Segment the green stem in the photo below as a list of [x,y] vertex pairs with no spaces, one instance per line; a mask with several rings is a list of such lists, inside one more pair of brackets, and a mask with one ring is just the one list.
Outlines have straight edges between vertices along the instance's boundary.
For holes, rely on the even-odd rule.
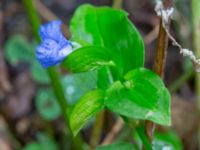
[[37,42],[40,43],[40,37],[38,33],[40,24],[41,24],[40,22],[40,18],[35,10],[33,6],[33,4],[32,0],[23,0],[23,3],[27,12],[30,22],[32,27],[33,33]]
[[61,110],[63,115],[66,126],[67,128],[68,126],[69,135],[73,143],[73,148],[75,148],[77,150],[81,150],[82,148],[82,142],[80,137],[78,136],[75,138],[73,138],[72,130],[71,129],[69,125],[69,118],[67,112],[67,108],[69,108],[69,106],[65,97],[63,89],[61,83],[59,79],[60,79],[60,76],[58,71],[56,67],[50,67],[48,69],[47,68],[48,74],[50,78],[52,87],[59,104]]
[[[200,27],[199,29],[200,25],[200,0],[192,0],[192,23],[193,27],[192,25],[193,31],[193,42],[194,40],[193,44],[195,51],[196,56],[199,57],[200,57],[200,41],[199,43],[200,37]],[[200,74],[196,74],[195,78],[196,82],[195,81],[196,85],[196,90],[197,100],[197,104],[199,112],[200,114]],[[198,142],[200,148],[200,140]],[[200,131],[200,127],[199,125],[199,129]],[[200,133],[198,136],[200,137]],[[200,138],[197,138],[199,139],[200,139]]]
[[[96,118],[95,123],[93,127],[92,132],[90,139],[90,148],[91,150],[95,149],[95,148],[98,144],[100,140],[103,126],[104,124],[105,111],[104,111],[100,112],[100,113],[96,115]],[[111,72],[109,67],[105,67],[107,68],[101,68],[103,69],[99,70],[99,77],[97,77],[101,79],[98,83],[98,85],[97,83],[98,88],[103,89],[105,89],[111,85],[114,81],[113,76]]]
[[72,131],[69,124],[69,118],[67,112],[67,108],[69,108],[69,106],[65,97],[64,93],[60,80],[59,81],[60,77],[59,72],[56,67],[49,67],[47,70],[48,74],[50,78],[52,87],[59,104],[61,110],[63,115],[66,126],[67,128],[68,126],[69,135],[73,143],[73,148],[75,148],[77,150],[82,150],[83,143],[79,135],[77,135],[74,139],[72,132]]
[[122,7],[123,0],[113,0],[113,2],[112,7],[117,9],[121,9]]
[[[75,148],[77,150],[82,150],[82,142],[81,140],[78,135],[74,140],[72,132],[69,125],[69,119],[67,113],[67,109],[69,106],[65,97],[64,93],[60,80],[60,76],[59,72],[56,67],[49,67],[47,70],[49,76],[51,81],[51,84],[58,102],[63,115],[66,126],[67,127],[68,127],[70,137],[73,143],[73,148]],[[40,18],[37,13],[33,5],[33,1],[31,0],[23,0],[23,2],[29,17],[29,19],[31,23],[33,31],[33,33],[38,43],[40,43],[40,37],[38,33],[40,25]]]
[[[96,116],[96,120],[93,128],[92,133],[90,140],[90,148],[93,149],[98,145],[101,135],[101,131],[103,127],[104,119],[104,114],[105,112],[104,111],[102,112]],[[105,88],[105,84],[107,86],[112,83],[113,83],[113,78],[114,78],[111,72],[110,73],[110,68],[105,68],[105,71],[104,69],[99,72],[100,74],[101,72],[101,79],[104,78],[104,81],[101,80],[98,84],[98,87],[101,88]],[[112,7],[115,8],[120,9],[122,8],[122,4],[123,0],[113,0],[113,2]]]
[[60,76],[58,72],[55,67],[50,67],[47,69],[51,82],[51,84],[53,88],[55,95],[60,105],[61,110],[63,114],[66,124],[69,125],[69,122],[68,117],[66,111],[67,108],[69,107],[66,99],[64,93],[62,86],[59,79],[60,79]]
[[[200,37],[200,27],[199,29],[200,25],[200,1],[198,0],[192,0],[192,13],[193,17],[192,15],[193,21],[192,19],[193,27],[192,25],[193,29],[193,41],[194,41],[193,43],[195,51],[196,56],[199,57],[200,57],[200,41],[199,43]],[[200,74],[196,74],[196,91],[197,97],[198,107],[200,111]]]
[[143,145],[143,148],[141,149],[148,150],[153,150],[152,146],[145,132],[145,128],[144,125],[141,124],[141,125],[136,128],[136,130],[139,136],[142,141]]
[[194,72],[193,69],[191,69],[187,70],[184,74],[183,72],[182,76],[180,76],[177,80],[172,83],[174,84],[171,84],[168,88],[170,92],[170,93],[174,93],[175,92],[187,82],[185,81],[187,81],[193,77],[194,76]]
[[104,117],[105,111],[103,111],[99,113],[96,117],[96,119],[94,127],[92,131],[92,133],[90,143],[90,149],[93,150],[95,149],[99,142],[101,137],[101,130],[103,126],[104,121]]

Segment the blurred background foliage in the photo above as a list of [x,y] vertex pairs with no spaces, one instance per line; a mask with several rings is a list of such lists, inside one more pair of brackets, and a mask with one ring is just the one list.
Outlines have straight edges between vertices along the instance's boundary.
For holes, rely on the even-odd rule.
[[[0,150],[16,150],[20,149],[27,150],[49,150],[70,149],[71,145],[67,132],[64,129],[64,124],[60,115],[61,113],[54,95],[50,86],[50,80],[46,72],[39,64],[35,58],[34,51],[36,44],[27,15],[21,0],[1,0],[0,3],[0,134]],[[165,149],[178,150],[184,149],[189,150],[199,150],[198,143],[199,113],[197,109],[195,80],[192,65],[188,60],[179,55],[179,51],[169,41],[169,45],[165,75],[165,82],[172,94],[172,126],[169,128],[158,126],[155,136],[154,143],[154,150],[161,150]],[[124,0],[120,5],[129,13],[129,17],[134,23],[144,38],[145,46],[145,66],[152,69],[155,51],[159,20],[154,11],[155,0]],[[43,23],[59,17],[68,26],[71,17],[76,8],[83,3],[88,3],[100,6],[112,6],[113,3],[118,1],[105,0],[33,0],[35,7],[42,19]],[[193,49],[192,5],[190,0],[174,0],[175,13],[174,18],[171,24],[171,32],[180,43],[186,48]],[[62,75],[61,79],[65,94],[71,106],[86,92],[95,88],[98,83],[96,77],[97,71],[72,75],[66,70],[61,67],[60,71]],[[118,148],[119,150],[140,149],[141,142],[136,134],[130,132],[129,127],[121,123],[120,128],[114,136],[112,140],[113,144],[108,147],[101,146],[96,150],[112,150]],[[117,124],[116,119],[116,115],[112,118],[105,118],[107,123],[104,127],[101,142],[113,127]],[[92,128],[93,121],[92,119],[81,133],[84,140],[88,143]],[[138,143],[139,147],[133,147],[125,142]]]

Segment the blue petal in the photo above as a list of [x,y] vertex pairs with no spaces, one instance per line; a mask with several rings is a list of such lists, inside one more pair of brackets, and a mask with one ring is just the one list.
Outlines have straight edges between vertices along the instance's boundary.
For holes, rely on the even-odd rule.
[[62,33],[61,28],[61,24],[63,23],[59,20],[56,20],[52,21],[46,24],[41,26],[40,29],[39,33],[42,41],[43,41],[48,38],[50,38],[58,42],[60,46],[63,46],[67,44],[70,44],[70,42],[66,39]]
[[60,45],[54,40],[50,39],[46,39],[40,44],[48,50],[49,49],[51,51],[59,51]]
[[43,41],[47,38],[50,38],[59,42],[61,40],[64,38],[61,31],[61,26],[62,22],[59,20],[56,20],[52,21],[46,24],[41,26],[39,32],[42,42]]
[[51,22],[41,26],[39,31],[42,43],[36,48],[36,57],[42,66],[45,68],[59,64],[68,54],[72,52],[72,48],[71,44],[63,35],[61,29],[61,21],[59,20],[54,20],[56,21],[51,21]]
[[[68,55],[72,52],[72,48],[69,44],[64,47],[61,48],[57,43],[54,42],[56,41],[46,40],[47,43],[47,41],[49,42],[48,45],[47,45],[43,43],[41,43],[38,47],[37,45],[36,52],[36,57],[37,59],[44,68],[48,68],[48,67],[56,65],[63,61],[67,55]],[[51,47],[48,47],[49,46]]]

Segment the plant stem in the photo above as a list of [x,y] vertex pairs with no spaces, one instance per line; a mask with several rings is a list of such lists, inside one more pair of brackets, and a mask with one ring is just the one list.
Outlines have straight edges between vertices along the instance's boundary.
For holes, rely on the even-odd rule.
[[[93,127],[92,132],[90,139],[90,146],[91,150],[95,149],[96,145],[97,146],[100,141],[102,128],[104,127],[104,123],[105,111],[104,111],[100,112],[100,113],[96,115],[96,118],[95,123]],[[106,85],[107,86],[111,85],[114,81],[112,74],[110,71],[110,68],[107,67],[100,71],[103,71],[98,73],[102,74],[101,75],[101,81],[99,83],[101,84],[97,84],[97,87],[101,89],[108,88],[104,86]],[[113,115],[110,113],[108,114],[106,115]],[[104,77],[103,81],[102,78],[102,77]],[[104,84],[102,87],[102,83]]]
[[47,69],[51,82],[51,84],[53,88],[53,90],[57,99],[61,110],[65,121],[65,123],[68,128],[70,137],[73,143],[73,147],[77,150],[81,150],[82,148],[82,142],[79,136],[78,136],[75,138],[73,138],[72,130],[70,128],[69,123],[69,119],[67,113],[67,108],[69,108],[69,106],[65,97],[63,89],[61,83],[59,79],[60,79],[60,76],[58,70],[57,71],[55,67],[49,67],[48,70]]
[[[162,24],[162,18],[160,18],[159,32],[157,46],[156,52],[156,56],[153,68],[154,72],[156,72],[162,79],[164,76],[164,71],[166,59],[168,43],[168,37],[166,32]],[[154,123],[150,121],[146,121],[145,124],[145,132],[148,138],[149,142],[152,142],[153,138],[154,131],[155,129],[155,125]],[[166,9],[171,8],[173,3],[173,1],[171,0],[164,0],[163,2],[165,10]],[[169,27],[170,26],[166,27],[169,28]]]
[[[92,132],[90,140],[90,146],[91,150],[95,149],[95,148],[98,144],[100,140],[101,135],[101,131],[103,127],[104,121],[104,119],[105,111],[104,111],[100,113],[96,116],[96,119]],[[123,0],[113,0],[113,1],[112,7],[115,8],[120,9],[122,8],[122,4]],[[103,73],[103,74],[108,76],[109,80],[107,84],[111,84],[113,81],[113,77],[111,73],[109,68],[106,68],[106,72]],[[99,84],[98,86],[100,86]]]
[[[56,67],[49,67],[47,70],[48,74],[50,78],[52,87],[55,95],[58,101],[58,103],[62,112],[66,126],[67,127],[68,127],[70,137],[73,143],[73,148],[75,148],[77,150],[82,150],[82,144],[80,139],[78,136],[74,140],[72,132],[69,125],[69,119],[67,113],[67,109],[69,106],[65,97],[64,93],[60,80],[60,76],[59,72]],[[32,27],[34,36],[35,36],[37,42],[40,43],[40,37],[38,33],[40,24],[40,18],[37,13],[34,7],[33,6],[32,0],[23,0],[24,5],[28,14]]]
[[[192,25],[193,33],[193,46],[195,50],[195,53],[198,58],[200,57],[200,44],[199,39],[200,41],[200,1],[198,0],[192,0],[192,23],[193,27]],[[199,112],[200,114],[200,74],[197,73],[195,76],[196,84],[196,90],[197,104]],[[200,149],[200,140],[198,141],[199,147]],[[200,139],[200,134],[198,131],[199,135],[198,133],[199,138],[197,139]],[[200,130],[200,125],[199,127],[199,132]]]
[[189,69],[181,75],[178,79],[171,84],[168,88],[170,92],[170,93],[174,93],[175,92],[181,87],[190,79],[194,76],[194,72],[193,69]]
[[40,18],[35,10],[33,6],[33,4],[32,0],[23,0],[23,3],[25,7],[27,13],[32,27],[33,33],[37,42],[40,43],[40,37],[38,33],[40,24]]
[[164,73],[165,64],[167,52],[168,41],[168,37],[165,31],[165,30],[162,25],[162,21],[160,18],[160,25],[158,39],[155,60],[153,68],[154,72],[156,72],[162,79],[164,75]]
[[117,9],[121,9],[122,7],[123,0],[113,0],[113,2],[112,7]]
[[[193,42],[194,40],[193,44],[195,51],[196,56],[199,57],[200,57],[200,41],[199,43],[200,37],[200,27],[199,29],[200,25],[200,1],[198,0],[192,0],[192,13],[193,17],[192,15],[193,21],[192,19],[193,27],[192,25],[193,31]],[[200,74],[196,74],[196,92],[197,96],[198,108],[200,112]]]
[[101,136],[101,130],[103,126],[104,121],[104,117],[105,111],[103,111],[99,113],[96,117],[96,119],[93,130],[92,131],[91,139],[90,140],[90,146],[91,150],[94,150],[98,144],[100,140]]
[[118,118],[116,121],[116,122],[113,126],[111,130],[103,140],[101,144],[102,145],[106,145],[112,143],[112,142],[116,136],[122,129],[124,125],[124,123],[122,119],[123,118]]
[[144,125],[140,124],[141,125],[137,127],[136,130],[143,143],[143,145],[142,149],[147,150],[152,150],[152,147],[150,142],[147,137],[144,133],[146,132],[144,131],[145,129]]

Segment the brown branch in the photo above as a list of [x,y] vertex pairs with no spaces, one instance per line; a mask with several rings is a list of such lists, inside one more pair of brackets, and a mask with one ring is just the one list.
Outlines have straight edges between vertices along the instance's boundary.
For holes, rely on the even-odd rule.
[[159,31],[158,40],[156,52],[155,60],[153,68],[154,72],[156,72],[162,79],[164,75],[164,73],[165,64],[167,52],[168,42],[168,37],[166,32],[162,25],[162,19],[160,19],[160,24]]
[[116,123],[114,125],[111,130],[108,134],[104,139],[101,144],[102,145],[104,145],[111,144],[114,139],[119,132],[120,132],[124,125],[124,123],[122,119],[120,118],[118,119],[117,119]]
[[[164,71],[166,59],[167,54],[168,40],[168,36],[164,27],[163,26],[163,20],[164,19],[160,18],[160,23],[158,39],[157,47],[156,52],[156,56],[153,68],[154,72],[156,72],[162,79],[164,76]],[[152,142],[153,138],[154,131],[155,129],[155,125],[154,123],[150,121],[146,121],[145,124],[145,131],[149,141]],[[171,0],[164,0],[164,9],[168,9],[172,7],[173,1]],[[169,24],[170,24],[169,22],[167,27],[169,30]]]
[[144,36],[144,43],[147,45],[151,43],[152,42],[157,38],[159,29],[159,25],[156,25],[148,34]]

